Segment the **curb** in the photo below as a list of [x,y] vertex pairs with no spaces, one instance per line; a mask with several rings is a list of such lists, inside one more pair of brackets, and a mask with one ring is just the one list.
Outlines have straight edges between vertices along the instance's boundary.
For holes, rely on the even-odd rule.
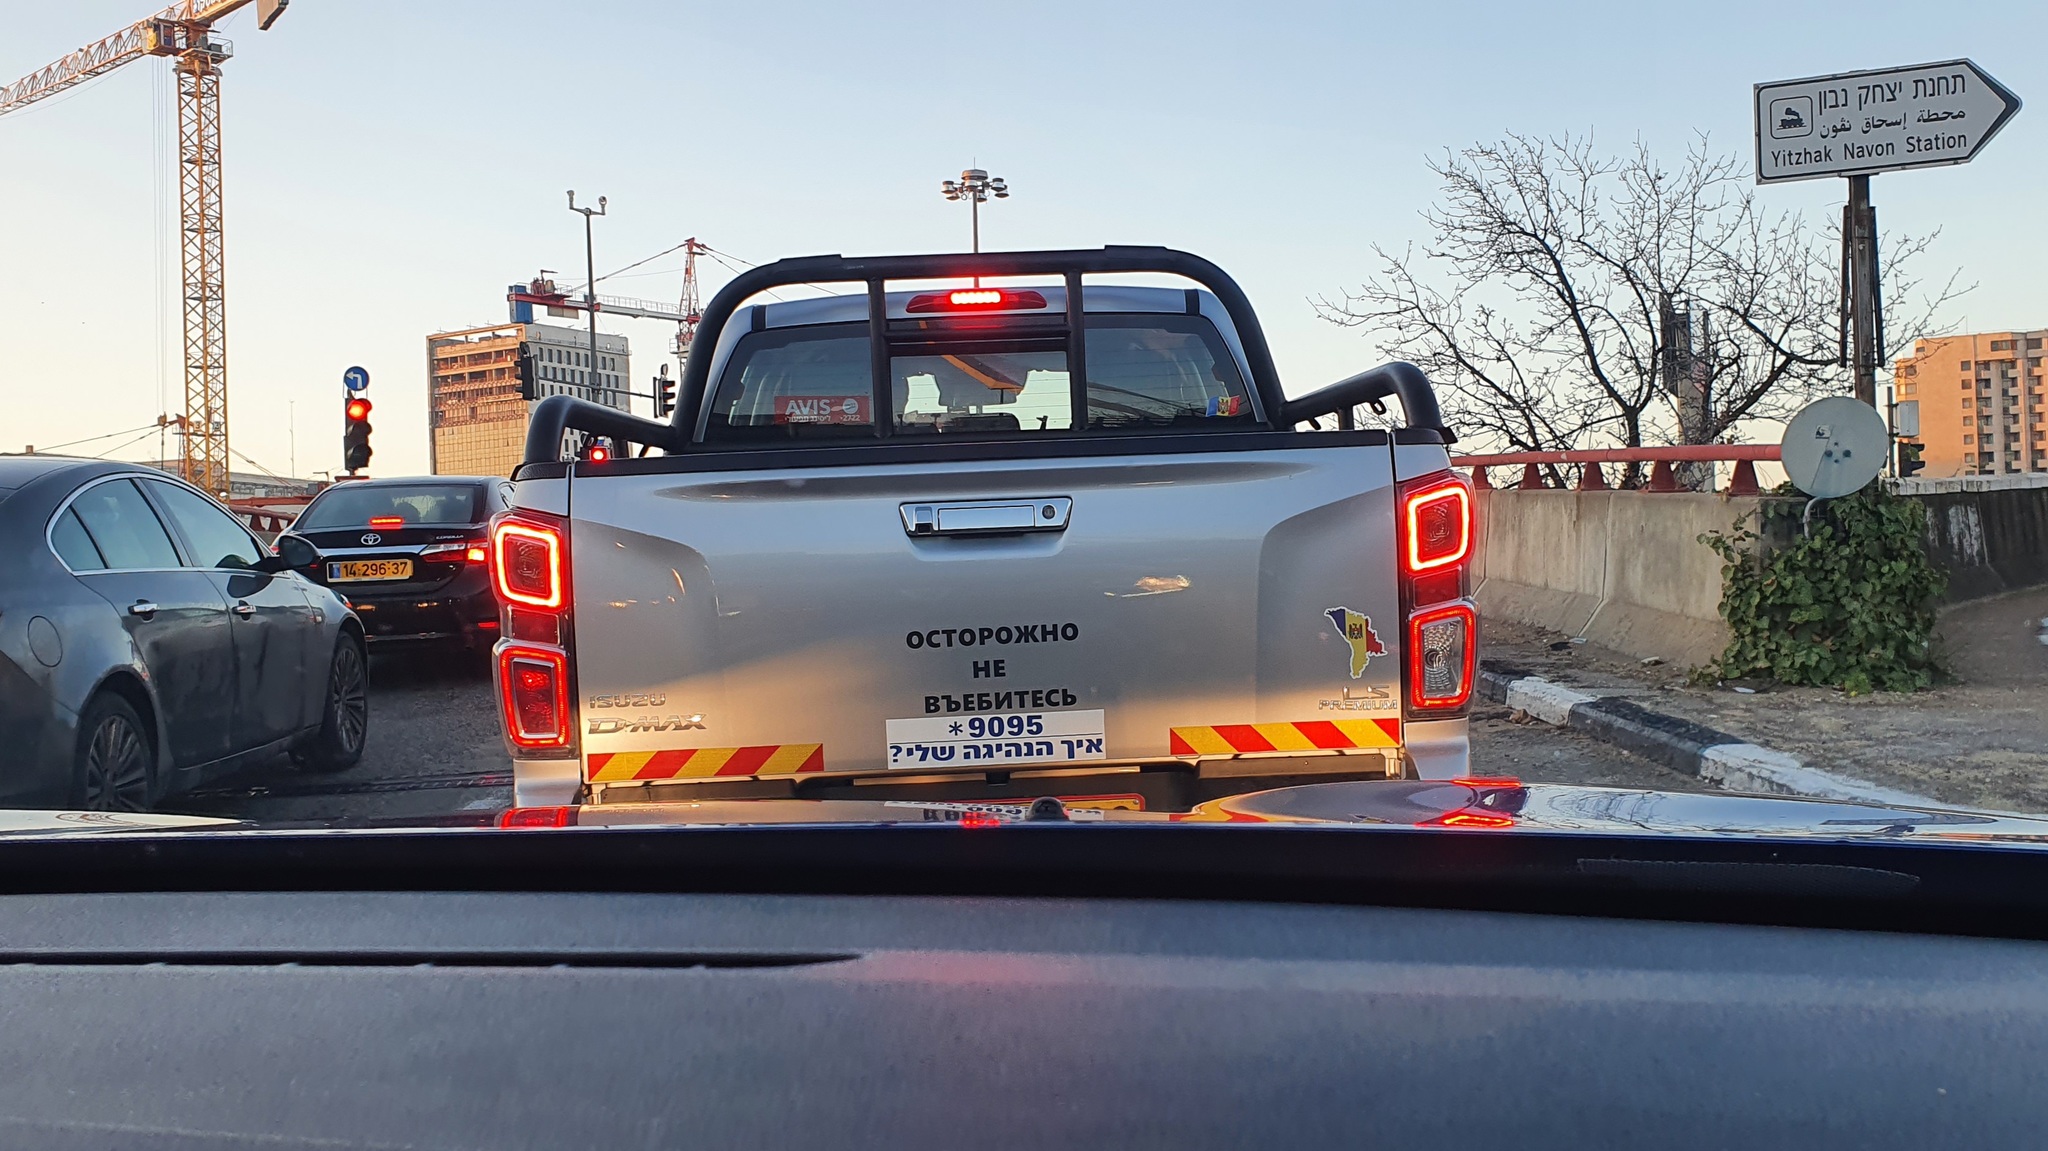
[[1476,687],[1480,697],[1522,712],[1552,726],[1565,727],[1626,750],[1671,769],[1732,791],[1914,806],[1945,806],[1936,800],[1843,777],[1803,764],[1797,757],[1688,720],[1650,710],[1630,700],[1580,691],[1506,665],[1494,664],[1481,669]]

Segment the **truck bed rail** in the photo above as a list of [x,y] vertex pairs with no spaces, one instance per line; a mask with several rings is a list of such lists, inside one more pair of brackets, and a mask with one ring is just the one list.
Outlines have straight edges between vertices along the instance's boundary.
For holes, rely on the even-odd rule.
[[[716,348],[722,330],[746,300],[776,287],[824,283],[865,283],[870,304],[869,328],[875,339],[874,384],[878,413],[888,398],[885,292],[888,281],[1059,274],[1066,280],[1070,366],[1085,379],[1086,360],[1082,277],[1087,274],[1152,273],[1182,276],[1211,291],[1226,310],[1244,352],[1253,387],[1273,427],[1285,427],[1333,411],[1347,427],[1352,406],[1395,394],[1401,399],[1408,427],[1443,428],[1434,395],[1420,370],[1409,364],[1387,364],[1290,402],[1284,396],[1266,337],[1250,302],[1238,284],[1216,264],[1190,253],[1156,246],[1111,246],[1100,249],[863,257],[827,255],[785,259],[744,271],[723,287],[704,308],[695,343],[702,348]],[[667,422],[650,420],[571,396],[550,396],[534,407],[523,452],[526,465],[558,460],[564,433],[571,429],[678,452],[688,450],[710,382],[712,356],[699,354],[688,359],[677,389],[675,412]]]

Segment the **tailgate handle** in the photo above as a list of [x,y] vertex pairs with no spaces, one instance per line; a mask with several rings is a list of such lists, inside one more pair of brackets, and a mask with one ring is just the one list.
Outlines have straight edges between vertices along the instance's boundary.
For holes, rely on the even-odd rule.
[[1069,522],[1072,500],[1067,497],[1041,497],[1032,499],[1015,498],[902,504],[900,511],[906,535],[914,537],[1009,534],[1065,530]]

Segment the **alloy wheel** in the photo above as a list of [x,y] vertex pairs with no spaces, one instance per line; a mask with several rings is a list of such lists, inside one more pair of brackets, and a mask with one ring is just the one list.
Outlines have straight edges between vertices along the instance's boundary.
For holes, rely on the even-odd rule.
[[362,748],[367,727],[367,687],[364,663],[361,651],[355,644],[345,641],[337,651],[330,683],[329,706],[338,749],[351,756]]
[[104,716],[93,732],[88,746],[85,766],[84,797],[86,809],[96,811],[143,811],[146,806],[148,786],[148,757],[141,734],[124,715]]

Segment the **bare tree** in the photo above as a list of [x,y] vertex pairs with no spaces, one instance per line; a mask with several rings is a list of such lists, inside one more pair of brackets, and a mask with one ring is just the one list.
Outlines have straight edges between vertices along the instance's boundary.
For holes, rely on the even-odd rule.
[[[1744,419],[1783,418],[1816,395],[1847,390],[1840,355],[1839,225],[1815,229],[1796,213],[1768,214],[1756,201],[1745,164],[1735,156],[1714,154],[1700,136],[1675,168],[1662,165],[1640,141],[1626,156],[1601,157],[1588,139],[1511,137],[1430,162],[1443,184],[1443,200],[1422,214],[1434,234],[1421,251],[1375,249],[1379,272],[1356,291],[1313,301],[1322,318],[1372,333],[1382,353],[1423,366],[1441,391],[1447,413],[1467,440],[1520,451],[1726,440]],[[1884,292],[1894,348],[1928,332],[1928,317],[1960,293],[1953,277],[1931,294],[1906,272],[1933,237],[1889,236],[1885,242]]]

